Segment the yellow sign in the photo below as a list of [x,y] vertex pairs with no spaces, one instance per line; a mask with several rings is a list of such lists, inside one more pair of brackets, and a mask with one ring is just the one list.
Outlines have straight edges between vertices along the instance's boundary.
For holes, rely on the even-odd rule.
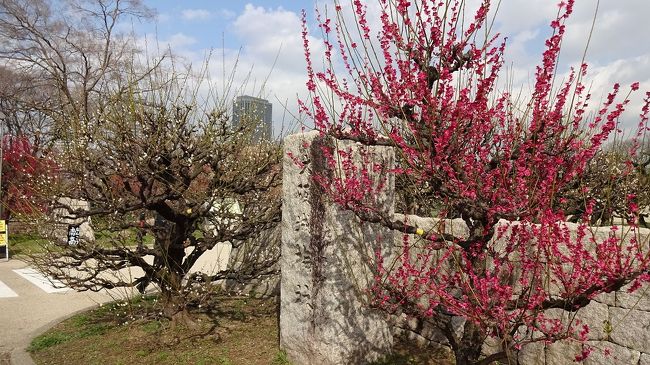
[[8,236],[7,232],[6,221],[4,220],[0,220],[0,246],[6,246],[8,241]]

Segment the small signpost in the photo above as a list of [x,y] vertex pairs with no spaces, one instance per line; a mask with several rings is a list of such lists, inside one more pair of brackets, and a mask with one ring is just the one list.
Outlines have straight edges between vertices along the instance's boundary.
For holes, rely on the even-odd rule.
[[80,233],[80,225],[68,225],[67,244],[70,246],[74,246],[78,245],[79,241]]
[[8,234],[7,225],[5,220],[0,220],[0,247],[4,246],[5,252],[5,258],[7,262],[9,259],[9,249]]

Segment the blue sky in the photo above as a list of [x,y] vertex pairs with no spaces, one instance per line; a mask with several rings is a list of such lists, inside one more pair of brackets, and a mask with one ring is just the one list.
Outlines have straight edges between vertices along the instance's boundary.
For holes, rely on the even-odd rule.
[[[305,95],[305,66],[300,35],[300,10],[305,7],[311,17],[315,5],[315,1],[253,0],[248,1],[202,0],[170,1],[166,0],[144,0],[147,5],[157,10],[157,20],[151,23],[133,25],[136,33],[150,44],[154,38],[164,47],[169,47],[188,63],[201,64],[210,49],[216,50],[208,64],[214,75],[220,75],[224,67],[222,60],[226,60],[225,69],[231,68],[237,58],[238,70],[236,80],[246,85],[235,93],[253,94],[267,98],[273,103],[275,128],[276,133],[295,124],[292,115],[296,113],[296,98]],[[646,39],[650,31],[650,22],[646,19],[650,11],[650,0],[601,0],[596,29],[592,36],[588,57],[592,87],[596,98],[608,92],[615,81],[627,86],[634,81],[640,81],[642,90],[650,90],[650,42]],[[510,76],[526,90],[535,72],[535,66],[539,61],[548,24],[557,12],[556,0],[503,0],[496,18],[496,31],[508,37],[507,56]],[[573,15],[568,24],[567,34],[563,46],[562,69],[579,62],[588,36],[597,0],[578,0]],[[632,124],[642,102],[637,98],[631,104],[626,123]],[[379,1],[368,0],[369,14],[377,13]],[[479,0],[466,0],[470,9]],[[319,0],[320,6],[332,0]],[[350,0],[341,0],[341,4],[349,4]],[[222,56],[222,38],[225,42]]]
[[179,33],[192,37],[196,42],[193,47],[200,48],[221,48],[223,39],[227,48],[237,48],[243,45],[242,40],[232,28],[232,23],[239,16],[244,13],[247,6],[252,6],[273,11],[287,10],[298,14],[302,10],[301,1],[271,0],[262,0],[251,2],[244,1],[210,0],[173,1],[165,0],[160,1],[148,0],[144,3],[157,10],[157,22],[153,24],[147,24],[141,28],[150,31],[156,30],[159,37],[163,39],[167,39]]

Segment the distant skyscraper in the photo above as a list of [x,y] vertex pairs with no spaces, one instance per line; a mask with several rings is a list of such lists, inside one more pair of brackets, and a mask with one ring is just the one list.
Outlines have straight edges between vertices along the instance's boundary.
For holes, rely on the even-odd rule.
[[233,103],[233,126],[236,127],[241,125],[250,123],[254,128],[251,139],[254,141],[271,140],[272,118],[272,104],[264,99],[248,96],[239,96]]

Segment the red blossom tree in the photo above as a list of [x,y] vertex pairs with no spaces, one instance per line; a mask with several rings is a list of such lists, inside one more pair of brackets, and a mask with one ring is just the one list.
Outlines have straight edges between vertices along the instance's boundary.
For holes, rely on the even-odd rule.
[[2,219],[7,219],[16,214],[29,214],[40,210],[43,206],[35,194],[35,184],[39,181],[46,181],[48,176],[53,176],[56,165],[49,157],[36,156],[36,150],[25,136],[5,135],[2,140]]
[[[394,146],[399,163],[390,172],[410,183],[415,191],[426,192],[427,201],[436,201],[437,227],[426,231],[405,219],[392,218],[373,202],[385,187],[368,177],[386,169],[371,162],[353,163],[350,151],[327,146],[322,149],[335,173],[318,176],[317,180],[337,204],[356,213],[362,221],[379,223],[405,233],[397,258],[377,256],[376,304],[394,313],[404,313],[436,325],[447,339],[458,364],[485,364],[511,358],[512,353],[531,341],[553,342],[568,337],[584,340],[589,328],[578,321],[564,322],[549,314],[549,308],[574,312],[588,304],[598,294],[617,290],[634,281],[633,289],[648,280],[649,248],[640,240],[634,217],[636,208],[631,204],[627,241],[614,234],[599,240],[586,225],[593,205],[588,203],[584,222],[570,230],[559,194],[583,175],[588,164],[616,127],[629,99],[617,83],[591,118],[587,118],[591,97],[586,88],[587,64],[571,68],[559,85],[556,70],[566,23],[575,1],[562,1],[536,72],[532,94],[525,105],[515,104],[509,92],[501,90],[498,84],[506,43],[497,36],[485,38],[490,0],[483,1],[471,21],[463,20],[464,1],[380,0],[380,29],[372,31],[365,4],[358,0],[351,3],[356,25],[346,23],[346,9],[336,1],[334,19],[316,13],[323,38],[324,71],[315,70],[305,19],[303,33],[310,100],[301,102],[302,111],[322,134],[370,145]],[[449,218],[462,218],[469,231],[464,237],[453,236],[444,227]],[[647,92],[639,124],[639,137],[647,130],[650,96]],[[500,347],[490,354],[480,354],[486,338],[499,338]],[[460,334],[454,332],[450,318],[459,316],[467,320]],[[590,350],[586,348],[577,358],[584,358]],[[630,91],[640,88],[635,82]]]

